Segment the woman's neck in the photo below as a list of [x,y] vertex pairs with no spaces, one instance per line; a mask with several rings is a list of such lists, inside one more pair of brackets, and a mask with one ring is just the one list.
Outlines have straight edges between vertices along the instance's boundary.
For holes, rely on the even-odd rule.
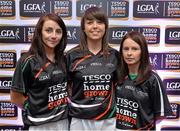
[[139,66],[135,65],[128,65],[129,73],[130,74],[138,74],[138,72]]
[[93,53],[93,54],[97,54],[102,48],[102,40],[98,41],[99,40],[94,41],[88,40],[87,43],[88,43],[88,47],[89,51]]
[[46,50],[46,56],[51,62],[55,62],[55,55],[54,50],[48,50],[50,49]]

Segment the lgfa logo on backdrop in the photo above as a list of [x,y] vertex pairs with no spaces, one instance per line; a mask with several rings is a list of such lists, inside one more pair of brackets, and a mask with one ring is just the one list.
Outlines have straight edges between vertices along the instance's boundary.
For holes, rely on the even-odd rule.
[[166,45],[179,45],[180,47],[180,27],[178,26],[167,26],[165,30],[165,41]]
[[21,27],[23,26],[14,26],[8,25],[10,26],[6,25],[4,25],[0,27],[0,43],[20,43],[24,41],[24,28]]
[[179,80],[180,78],[165,78],[163,81],[164,86],[166,87],[166,91],[168,95],[179,95],[180,93],[180,81]]
[[40,4],[24,4],[24,9],[23,7],[24,11],[25,12],[38,12],[45,13],[46,12],[45,9],[45,4],[47,3],[43,2],[40,6]]
[[120,44],[121,41],[124,36],[125,35],[130,31],[135,30],[135,28],[133,27],[128,27],[122,26],[124,27],[119,26],[117,27],[110,27],[109,30],[109,36],[108,34],[109,39],[109,43],[114,44]]
[[67,28],[67,39],[68,39],[67,43],[70,44],[77,44],[79,42],[80,32],[80,27],[70,26],[68,27]]
[[12,84],[12,77],[4,76],[0,76],[0,93],[10,93],[10,88]]
[[20,3],[20,14],[21,18],[28,17],[39,17],[43,14],[45,13],[49,13],[50,11],[50,2],[52,1],[46,1],[40,0],[36,1],[32,0],[25,1],[27,0],[21,0]]
[[1,40],[2,39],[7,39],[5,38],[10,39],[16,39],[14,40],[20,39],[19,32],[20,34],[19,28],[16,28],[16,30],[1,30],[0,35]]
[[156,63],[151,63],[156,66],[154,66],[156,70],[169,70],[177,72],[180,71],[180,52],[168,52],[164,53],[150,53],[150,62],[152,62],[156,60]]
[[133,6],[133,16],[139,18],[154,18],[161,17],[163,12],[162,7],[163,7],[163,3],[158,1],[134,1]]
[[76,6],[76,11],[77,17],[81,17],[83,15],[84,11],[91,7],[97,7],[102,8],[106,13],[107,11],[107,7],[106,9],[107,5],[107,2],[104,2],[104,0],[97,0],[99,1],[95,0],[88,1],[86,0],[80,0],[82,1],[76,0],[77,1],[76,4],[77,8]]

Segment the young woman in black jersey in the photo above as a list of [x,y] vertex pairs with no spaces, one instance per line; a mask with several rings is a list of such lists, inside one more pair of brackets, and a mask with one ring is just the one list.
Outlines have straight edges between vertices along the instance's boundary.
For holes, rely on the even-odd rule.
[[23,122],[25,126],[29,126],[29,130],[67,130],[68,126],[67,113],[68,113],[67,106],[67,79],[65,62],[64,57],[64,52],[67,42],[67,34],[65,25],[62,19],[58,15],[54,14],[46,14],[41,17],[36,25],[32,41],[30,48],[26,54],[22,55],[18,62],[13,76],[11,92],[11,99],[12,103],[15,103],[18,107],[22,108],[22,114]]
[[108,46],[107,38],[108,34],[108,19],[104,12],[100,8],[96,7],[92,7],[87,9],[84,14],[81,20],[81,25],[80,42],[78,46],[68,51],[67,56],[68,74],[71,84],[70,88],[71,94],[69,102],[70,102],[70,109],[69,113],[72,118],[70,126],[70,130],[115,130],[115,104],[114,89],[114,85],[116,81],[116,76],[115,72],[117,65],[118,55],[118,51]]
[[171,110],[169,102],[164,88],[161,80],[157,73],[152,70],[151,65],[149,60],[149,56],[147,44],[144,36],[140,33],[136,31],[133,31],[126,34],[122,40],[119,52],[121,61],[121,63],[118,68],[119,74],[119,81],[116,88],[116,103],[117,107],[116,112],[116,126],[117,130],[119,129],[123,130],[127,129],[132,130],[155,130],[156,120],[164,118],[167,115],[171,115]]

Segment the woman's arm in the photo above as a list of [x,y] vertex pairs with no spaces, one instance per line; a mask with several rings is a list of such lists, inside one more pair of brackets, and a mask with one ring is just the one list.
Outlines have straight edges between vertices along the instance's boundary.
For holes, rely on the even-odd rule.
[[23,93],[18,92],[11,90],[10,92],[11,102],[15,104],[20,108],[23,109],[23,105],[25,100],[26,100],[25,95],[24,97]]

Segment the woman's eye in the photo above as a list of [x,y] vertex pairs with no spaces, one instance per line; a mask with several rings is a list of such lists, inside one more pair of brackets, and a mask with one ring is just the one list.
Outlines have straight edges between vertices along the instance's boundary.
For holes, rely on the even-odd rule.
[[49,33],[52,32],[52,29],[46,29],[45,31]]
[[87,24],[91,24],[94,23],[90,21],[88,22],[87,23]]
[[127,50],[125,51],[129,50],[129,48],[125,48],[127,47],[123,48],[123,50]]
[[140,49],[138,48],[132,48],[132,50],[136,50],[135,51]]
[[63,33],[62,32],[62,31],[63,30],[59,29],[55,31],[59,34]]

